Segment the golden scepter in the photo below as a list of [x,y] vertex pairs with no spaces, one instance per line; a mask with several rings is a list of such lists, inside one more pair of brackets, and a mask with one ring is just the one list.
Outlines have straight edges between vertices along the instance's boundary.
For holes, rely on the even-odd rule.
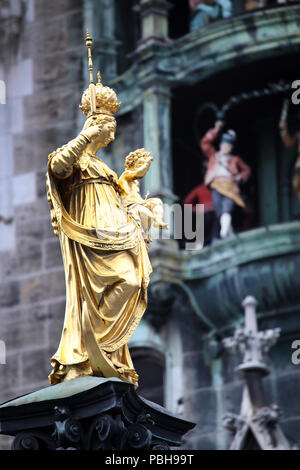
[[90,77],[90,83],[89,87],[90,99],[91,115],[95,114],[96,110],[96,87],[93,80],[93,66],[91,50],[92,44],[92,39],[88,30],[87,29],[86,40],[86,45],[88,49],[88,62]]

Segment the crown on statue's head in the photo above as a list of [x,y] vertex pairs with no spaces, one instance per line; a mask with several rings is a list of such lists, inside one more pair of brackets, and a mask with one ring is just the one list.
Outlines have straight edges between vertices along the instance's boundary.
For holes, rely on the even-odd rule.
[[87,30],[86,45],[88,49],[89,66],[90,78],[90,86],[84,92],[82,96],[80,108],[84,114],[88,117],[98,114],[106,114],[111,116],[118,111],[121,103],[118,101],[117,96],[113,89],[102,84],[100,72],[97,73],[98,79],[96,86],[93,82],[93,68],[91,52],[92,38]]
[[101,79],[100,72],[98,72],[98,81],[95,87],[95,107],[93,111],[91,104],[91,98],[90,87],[85,90],[82,96],[80,108],[85,115],[89,117],[95,114],[105,114],[112,115],[118,111],[121,103],[118,102],[117,96],[113,89],[109,87],[105,86],[101,83]]

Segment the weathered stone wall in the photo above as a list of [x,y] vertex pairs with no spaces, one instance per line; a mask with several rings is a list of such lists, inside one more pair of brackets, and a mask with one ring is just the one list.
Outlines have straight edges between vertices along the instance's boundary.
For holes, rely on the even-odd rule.
[[[0,402],[47,385],[50,368],[49,359],[58,346],[64,313],[65,282],[58,238],[53,236],[45,190],[45,176],[48,154],[57,147],[74,137],[77,127],[78,105],[83,85],[82,72],[84,48],[83,40],[83,0],[63,0],[52,2],[44,0],[28,1],[22,5],[23,11],[18,23],[18,29],[13,36],[7,33],[11,30],[12,12],[6,10],[7,34],[0,38],[0,47],[3,57],[1,72],[7,86],[7,103],[0,108],[1,116],[6,122],[6,135],[1,135],[1,162],[5,159],[6,165],[1,175],[6,182],[5,188],[10,197],[6,199],[12,221],[2,223],[0,228],[1,248],[0,339],[6,342],[6,364],[0,364]],[[7,446],[7,439],[3,437],[3,447]],[[1,207],[5,210],[2,194]]]

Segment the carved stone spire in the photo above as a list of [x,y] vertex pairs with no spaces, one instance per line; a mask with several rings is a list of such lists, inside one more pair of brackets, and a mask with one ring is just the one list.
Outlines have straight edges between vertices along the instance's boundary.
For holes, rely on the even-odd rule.
[[269,349],[275,344],[280,334],[280,329],[278,328],[265,330],[266,331],[258,331],[257,326],[256,310],[257,302],[255,298],[251,296],[247,296],[242,303],[245,311],[245,328],[237,327],[233,336],[223,340],[224,348],[235,353],[239,352],[243,354],[243,362],[239,365],[237,370],[242,377],[246,371],[256,371],[264,375],[268,375],[269,371],[267,366],[264,361],[264,358]]
[[236,371],[244,380],[244,386],[240,414],[227,413],[223,418],[223,425],[233,433],[233,439],[230,448],[232,450],[237,450],[251,448],[275,450],[284,449],[290,449],[289,445],[278,424],[280,411],[277,405],[266,406],[263,385],[263,377],[269,374],[269,369],[264,361],[267,352],[276,342],[280,334],[280,328],[258,331],[257,324],[256,310],[257,302],[254,297],[249,296],[244,299],[242,305],[245,311],[245,324],[244,328],[238,326],[233,336],[223,340],[224,348],[231,352],[243,354],[243,362],[237,367]]

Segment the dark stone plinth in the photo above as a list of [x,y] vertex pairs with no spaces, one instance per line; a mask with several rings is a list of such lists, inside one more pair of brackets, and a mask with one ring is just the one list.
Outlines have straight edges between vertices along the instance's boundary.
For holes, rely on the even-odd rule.
[[139,396],[132,385],[116,379],[106,379],[94,377],[81,377],[28,394],[2,404],[0,408],[0,434],[15,436],[12,446],[12,450],[55,450],[59,449],[122,450],[136,449],[145,450],[157,450],[180,446],[182,437],[186,432],[194,427],[194,423],[183,420],[165,409]]

